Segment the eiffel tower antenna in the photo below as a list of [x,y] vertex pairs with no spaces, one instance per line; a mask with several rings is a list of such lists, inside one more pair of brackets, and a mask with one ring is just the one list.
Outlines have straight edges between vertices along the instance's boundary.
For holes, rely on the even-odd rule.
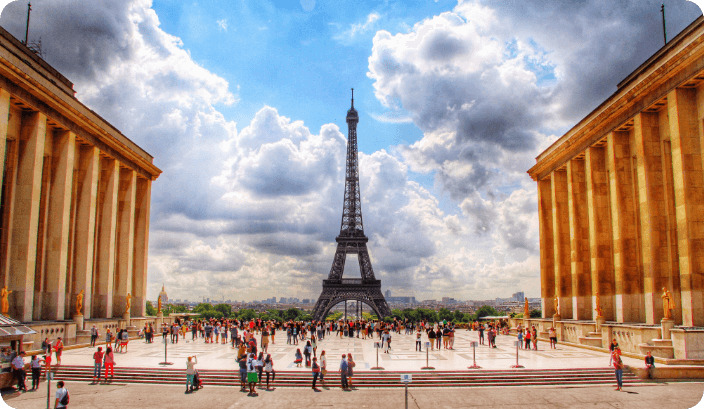
[[[332,266],[327,280],[323,280],[323,290],[315,305],[313,315],[315,321],[323,321],[332,307],[341,302],[351,301],[368,304],[380,319],[390,315],[390,310],[381,290],[381,280],[376,280],[367,248],[368,239],[364,233],[361,206],[361,196],[359,184],[359,177],[357,135],[356,129],[359,118],[358,113],[353,106],[354,97],[352,88],[352,104],[347,113],[346,121],[348,125],[348,137],[346,161],[345,186],[340,233],[336,239],[337,247]],[[357,254],[362,279],[342,279],[347,254]]]

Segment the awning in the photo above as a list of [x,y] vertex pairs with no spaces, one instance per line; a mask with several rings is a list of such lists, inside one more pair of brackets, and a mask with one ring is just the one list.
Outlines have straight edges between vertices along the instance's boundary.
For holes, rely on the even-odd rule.
[[15,337],[18,336],[36,334],[37,332],[26,326],[21,324],[20,322],[4,315],[0,315],[0,338],[3,337],[11,336]]

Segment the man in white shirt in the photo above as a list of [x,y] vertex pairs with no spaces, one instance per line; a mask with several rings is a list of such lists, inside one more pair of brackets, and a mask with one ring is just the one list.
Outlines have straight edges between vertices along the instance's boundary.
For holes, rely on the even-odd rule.
[[62,402],[64,398],[64,396],[68,397],[68,390],[64,388],[64,382],[60,380],[57,384],[57,390],[55,396],[55,404],[54,408],[57,409],[67,408],[68,407],[67,403],[65,406]]
[[13,374],[17,382],[17,387],[18,391],[27,391],[26,387],[25,382],[26,373],[24,369],[25,364],[24,360],[25,352],[23,351],[13,359],[12,364]]

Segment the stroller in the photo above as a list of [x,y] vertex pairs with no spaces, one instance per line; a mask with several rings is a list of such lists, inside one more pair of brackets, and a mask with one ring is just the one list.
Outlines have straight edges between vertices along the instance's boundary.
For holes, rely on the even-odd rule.
[[198,371],[195,371],[195,372],[193,380],[193,387],[192,385],[193,390],[197,390],[202,388],[203,386],[203,384]]

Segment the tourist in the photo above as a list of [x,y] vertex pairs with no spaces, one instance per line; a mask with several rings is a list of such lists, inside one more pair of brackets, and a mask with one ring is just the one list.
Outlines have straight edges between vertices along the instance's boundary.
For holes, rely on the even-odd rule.
[[213,332],[216,345],[219,341],[220,329],[220,323],[216,323],[213,327]]
[[347,353],[347,357],[348,355],[347,364],[348,369],[347,372],[347,383],[350,389],[354,389],[354,386],[352,381],[353,379],[354,372],[354,368],[357,364],[354,362],[352,354]]
[[56,340],[55,350],[57,361],[57,365],[61,365],[61,357],[64,347],[64,345],[61,337],[58,337],[57,342]]
[[448,341],[449,349],[453,349],[454,345],[455,333],[455,329],[454,324],[453,324],[449,326],[448,331]]
[[266,373],[266,391],[270,390],[269,384],[270,380],[270,375],[271,377],[271,383],[275,382],[275,372],[273,368],[274,361],[273,360],[271,356],[271,354],[267,354],[266,358],[264,361],[264,369]]
[[57,409],[67,408],[69,401],[69,394],[68,390],[64,386],[64,381],[57,381],[57,390],[55,394],[55,404],[54,408]]
[[533,344],[533,349],[537,351],[538,350],[537,345],[538,341],[537,330],[534,325],[532,328],[532,332],[531,337]]
[[524,336],[525,342],[525,349],[530,350],[531,340],[531,333],[529,328],[526,328],[525,331],[525,338]]
[[90,344],[91,342],[91,347],[95,347],[96,340],[98,339],[99,333],[99,332],[95,324],[93,324],[91,330],[91,339]]
[[27,391],[25,382],[26,374],[24,367],[25,367],[24,357],[26,352],[22,351],[13,359],[11,364],[14,378],[17,382],[17,391]]
[[388,353],[388,341],[389,341],[391,336],[390,335],[388,330],[385,330],[382,336],[382,348],[384,348],[384,353]]
[[52,347],[51,343],[48,338],[45,338],[45,339],[42,343],[41,347],[44,352],[45,355],[50,355],[52,351]]
[[346,358],[346,354],[342,354],[342,361],[341,359],[339,371],[341,375],[341,389],[344,390],[348,389],[347,375],[348,373],[348,364]]
[[436,332],[436,345],[438,350],[440,350],[442,349],[444,333],[443,334],[444,328],[440,326]]
[[114,349],[119,351],[120,341],[121,343],[122,337],[122,332],[125,330],[121,329],[116,333],[116,334],[114,338],[113,337],[114,343]]
[[487,335],[488,345],[490,348],[495,347],[494,342],[494,338],[495,334],[491,325],[490,324],[487,330]]
[[325,382],[324,378],[327,373],[327,360],[325,351],[324,350],[321,352],[320,361],[320,365],[321,369],[319,378],[324,388],[325,386]]
[[420,327],[418,327],[416,335],[416,351],[422,352],[422,345],[421,336],[422,336]]
[[312,372],[313,376],[312,389],[317,392],[321,391],[316,387],[316,383],[320,374],[321,369],[320,368],[317,362],[317,358],[314,357],[312,360]]
[[299,347],[296,351],[295,354],[295,358],[294,363],[295,363],[297,367],[301,367],[301,362],[302,364],[303,358]]
[[275,344],[275,340],[276,326],[279,324],[276,324],[271,326],[270,334],[271,338],[271,343],[274,344]]
[[246,392],[247,370],[247,355],[243,353],[244,354],[238,354],[237,362],[239,366],[239,370],[241,387],[241,392]]
[[482,345],[484,345],[484,327],[482,323],[478,323],[477,326],[479,334],[479,343]]
[[649,379],[652,379],[653,377],[655,366],[655,362],[650,350],[648,350],[645,357],[645,361],[646,369],[648,376]]
[[615,374],[617,382],[617,388],[614,390],[621,391],[622,389],[622,377],[624,365],[621,359],[621,352],[620,348],[616,347],[612,355],[612,360],[615,371]]
[[31,369],[32,373],[32,390],[38,389],[40,383],[41,373],[42,372],[41,367],[41,363],[45,361],[37,356],[38,355],[33,355],[30,364]]
[[120,346],[120,352],[123,352],[123,348],[125,354],[127,351],[127,347],[129,340],[129,334],[128,332],[125,328],[122,332]]
[[517,338],[519,345],[520,348],[523,349],[523,331],[519,328],[517,328]]
[[93,383],[98,383],[101,376],[101,372],[103,361],[103,356],[102,347],[98,347],[97,351],[95,352],[93,356],[94,362],[94,372]]
[[613,353],[615,349],[619,348],[619,345],[616,339],[614,338],[611,343],[610,346],[610,351]]
[[268,351],[269,337],[269,328],[267,327],[262,329],[261,334],[261,346],[262,350],[266,353]]
[[262,381],[262,377],[264,366],[264,353],[260,352],[257,359],[255,363],[255,367],[257,371],[259,380],[259,387],[261,387]]
[[220,332],[221,332],[221,344],[226,345],[227,343],[228,330],[227,329],[227,324],[223,325]]
[[549,330],[550,345],[551,349],[556,349],[557,340],[556,333],[555,329],[552,326]]
[[[194,365],[197,364],[197,358],[195,355],[187,358],[186,381],[186,393],[193,392],[194,388],[194,382],[195,370]],[[188,389],[190,385],[190,390]]]
[[251,353],[247,361],[247,381],[249,385],[249,392],[248,396],[258,396],[256,390],[256,386],[258,379],[255,365],[256,365],[255,353]]
[[311,364],[312,346],[310,341],[307,341],[303,351],[303,353],[305,357],[305,366],[309,368]]
[[104,356],[105,376],[105,383],[108,379],[108,373],[112,379],[114,376],[114,367],[115,363],[114,356],[112,348],[108,345]]
[[237,325],[232,325],[230,329],[231,343],[232,343],[231,348],[235,348],[239,343],[238,334],[238,330]]
[[[434,351],[434,347],[436,334],[434,330],[434,329],[431,328],[428,332],[428,338],[431,350],[432,351]],[[483,335],[482,337],[482,344],[483,342]]]

